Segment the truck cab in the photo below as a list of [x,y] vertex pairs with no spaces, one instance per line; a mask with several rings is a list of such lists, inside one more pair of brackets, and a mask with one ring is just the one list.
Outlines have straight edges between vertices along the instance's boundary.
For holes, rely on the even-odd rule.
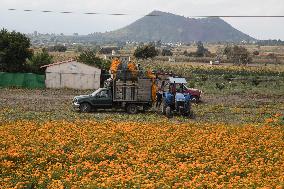
[[112,93],[110,88],[100,88],[97,90],[89,95],[82,95],[74,97],[73,102],[73,107],[80,110],[82,112],[89,112],[93,110],[98,108],[109,109],[113,107]]

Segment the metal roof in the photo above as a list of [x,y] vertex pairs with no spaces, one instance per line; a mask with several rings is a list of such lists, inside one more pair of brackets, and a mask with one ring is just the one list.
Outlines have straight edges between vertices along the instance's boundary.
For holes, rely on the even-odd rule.
[[170,84],[171,83],[183,84],[187,84],[187,82],[185,78],[179,78],[169,77]]

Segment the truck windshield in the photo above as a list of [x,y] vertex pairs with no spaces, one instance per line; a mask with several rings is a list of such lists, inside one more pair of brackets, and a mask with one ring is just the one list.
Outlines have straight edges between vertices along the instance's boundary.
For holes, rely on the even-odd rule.
[[103,90],[104,89],[100,88],[98,89],[94,92],[90,95],[92,96],[96,96],[96,94],[97,94]]

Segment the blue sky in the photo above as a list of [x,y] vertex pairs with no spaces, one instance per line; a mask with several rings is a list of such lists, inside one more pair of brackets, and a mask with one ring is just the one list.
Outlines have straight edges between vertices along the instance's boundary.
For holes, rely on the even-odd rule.
[[[134,0],[46,0],[0,0],[0,27],[27,33],[30,33],[36,30],[41,33],[57,33],[74,34],[72,33],[86,34],[96,32],[101,32],[114,30],[127,25],[141,17],[141,15],[147,14],[154,10],[159,10],[185,16],[196,15],[284,15],[284,0],[278,0],[211,0],[142,0],[138,1]],[[226,18],[225,20],[236,28],[258,39],[280,39],[284,40],[284,18]],[[82,12],[120,13],[126,13],[131,15],[125,16],[89,15],[83,15]],[[73,11],[76,13],[66,15],[55,13],[41,13],[40,10],[65,11]],[[33,12],[23,12],[24,9],[29,9],[38,10]],[[9,8],[14,8],[18,11],[8,11]]]

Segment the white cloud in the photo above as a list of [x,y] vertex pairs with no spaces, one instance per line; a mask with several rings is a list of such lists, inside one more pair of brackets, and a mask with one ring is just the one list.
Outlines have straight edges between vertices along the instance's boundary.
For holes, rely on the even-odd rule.
[[[186,16],[195,15],[279,15],[284,14],[284,4],[283,0],[272,0],[268,1],[260,0],[207,0],[145,0],[141,1],[131,0],[122,0],[118,1],[112,0],[20,0],[0,0],[0,27],[5,27],[11,30],[13,29],[23,32],[31,32],[35,30],[45,33],[49,32],[58,33],[66,33],[70,34],[76,32],[84,34],[100,31],[109,31],[127,25],[141,17],[140,15],[146,14],[154,10],[160,10]],[[225,20],[238,29],[255,37],[264,39],[271,38],[280,38],[284,40],[284,18],[270,18],[266,19],[260,18],[231,18]],[[68,15],[52,13],[30,12],[23,12],[24,9],[64,11],[73,11],[77,13]],[[129,16],[116,16],[94,15],[82,15],[81,12],[125,13],[132,14]],[[19,9],[16,11],[8,11],[9,7]]]

